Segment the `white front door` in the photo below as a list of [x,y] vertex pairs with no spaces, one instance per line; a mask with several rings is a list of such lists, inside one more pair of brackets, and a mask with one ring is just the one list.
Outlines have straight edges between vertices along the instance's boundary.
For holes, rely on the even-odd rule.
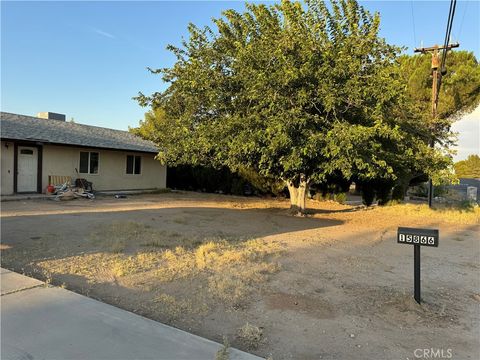
[[18,146],[17,169],[17,192],[37,192],[37,182],[38,160],[38,150],[36,147]]

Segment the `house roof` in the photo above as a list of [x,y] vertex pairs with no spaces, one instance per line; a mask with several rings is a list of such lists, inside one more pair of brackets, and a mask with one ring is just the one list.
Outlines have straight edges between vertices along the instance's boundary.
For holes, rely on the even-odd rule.
[[460,178],[460,185],[463,185],[476,187],[480,189],[480,179],[470,178]]
[[15,140],[32,141],[44,143],[78,146],[143,152],[158,153],[158,148],[154,143],[143,139],[129,132],[69,122],[34,117],[4,112],[0,112],[0,127],[2,139]]

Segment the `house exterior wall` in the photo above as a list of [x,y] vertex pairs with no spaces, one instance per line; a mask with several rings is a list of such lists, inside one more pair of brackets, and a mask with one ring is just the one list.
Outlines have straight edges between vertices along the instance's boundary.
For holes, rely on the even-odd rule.
[[[161,188],[166,188],[166,167],[162,165],[158,161],[154,159],[155,154],[121,151],[50,145],[43,145],[43,154],[42,189],[44,192],[48,184],[48,175],[71,176],[73,180],[79,177],[84,178],[93,183],[94,190],[135,190]],[[84,174],[82,173],[77,176],[75,169],[80,169],[80,151],[90,151],[99,153],[99,157],[98,174]],[[136,175],[130,174],[126,174],[126,159],[127,155],[139,155],[142,157],[141,168],[141,174]]]
[[6,141],[1,141],[0,155],[1,161],[0,160],[1,166],[1,172],[0,191],[1,195],[9,195],[13,194],[14,190],[13,182],[14,166],[14,143]]

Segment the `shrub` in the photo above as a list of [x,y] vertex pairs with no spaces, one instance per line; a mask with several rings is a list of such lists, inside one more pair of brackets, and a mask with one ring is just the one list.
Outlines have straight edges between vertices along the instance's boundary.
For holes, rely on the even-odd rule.
[[392,191],[392,200],[395,201],[403,201],[406,193],[406,189],[405,185],[401,184],[396,184],[398,185],[395,185]]
[[391,188],[389,185],[387,185],[381,184],[383,185],[378,185],[375,192],[376,193],[376,197],[378,200],[378,204],[381,205],[385,205],[389,202],[390,198]]
[[334,200],[339,203],[342,204],[344,204],[345,203],[347,198],[347,194],[344,192],[340,193],[338,193],[334,195]]
[[263,194],[271,194],[277,196],[281,195],[285,188],[285,183],[266,176],[263,176],[257,173],[255,170],[246,168],[240,168],[238,172],[239,176],[244,179],[247,183],[251,184],[256,190]]
[[271,194],[276,196],[281,195],[285,188],[285,184],[268,177],[263,176],[250,169],[239,169],[238,173],[234,173],[225,167],[218,169],[211,167],[182,165],[175,167],[168,167],[167,172],[167,187],[174,189],[201,191],[212,193],[219,192],[227,194],[244,195],[247,188],[254,189],[249,193]]
[[362,198],[363,204],[367,206],[371,206],[373,203],[375,199],[375,193],[374,188],[369,185],[364,184],[362,187]]
[[223,344],[222,348],[220,348],[216,354],[215,359],[216,360],[229,360],[230,358],[229,353],[230,345],[228,340],[226,336],[224,336],[223,339]]
[[240,178],[234,178],[232,181],[231,190],[231,194],[236,195],[244,195],[244,192],[246,184],[247,184],[246,181]]
[[263,333],[262,329],[256,326],[252,325],[247,322],[243,327],[239,329],[238,335],[242,342],[250,349],[254,350],[258,348],[263,339]]

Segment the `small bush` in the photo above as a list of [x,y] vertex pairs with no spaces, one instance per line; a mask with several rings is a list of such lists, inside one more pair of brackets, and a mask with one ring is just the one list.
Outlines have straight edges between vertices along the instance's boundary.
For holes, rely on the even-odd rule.
[[463,200],[456,206],[461,210],[470,211],[474,211],[475,207],[479,207],[478,206],[475,201],[469,200]]
[[392,193],[392,200],[395,201],[403,201],[406,193],[406,187],[402,184],[398,184],[393,188]]
[[262,194],[271,194],[277,196],[281,195],[285,188],[285,183],[281,181],[276,180],[270,177],[261,175],[253,169],[245,168],[239,168],[238,175],[242,177],[246,182],[252,185],[254,189],[258,190]]
[[364,186],[362,189],[362,198],[363,204],[367,206],[371,206],[373,203],[375,199],[375,192],[373,188],[368,186]]
[[257,349],[263,340],[263,333],[262,329],[256,326],[252,325],[247,322],[243,327],[239,329],[238,336],[244,345],[249,349],[253,350]]
[[244,192],[246,184],[247,184],[246,181],[240,178],[239,179],[235,178],[232,180],[231,191],[230,189],[231,194],[240,196],[244,195]]
[[219,349],[215,356],[215,360],[228,360],[230,359],[229,352],[230,345],[228,339],[224,335],[223,340],[223,345],[221,349]]
[[382,205],[386,205],[390,200],[390,189],[385,188],[381,188],[376,191],[376,196],[378,200],[378,204],[384,206]]
[[334,195],[334,200],[339,203],[342,204],[344,204],[346,202],[347,198],[347,194],[343,192],[344,193],[338,193]]

